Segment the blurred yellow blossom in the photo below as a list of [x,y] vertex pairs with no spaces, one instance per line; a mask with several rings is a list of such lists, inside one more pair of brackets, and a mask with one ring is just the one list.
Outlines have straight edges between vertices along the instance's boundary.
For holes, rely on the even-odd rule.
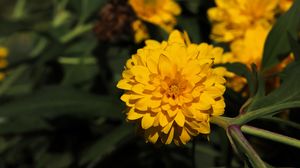
[[177,21],[176,20],[175,16],[180,14],[181,13],[181,9],[179,5],[173,0],[129,0],[129,3],[132,7],[138,17],[144,21],[157,25],[164,29],[165,31],[170,32],[172,31]]
[[223,115],[225,106],[223,95],[225,91],[225,81],[224,76],[227,70],[221,67],[217,68],[213,68],[214,61],[215,57],[221,57],[223,50],[220,48],[203,43],[199,45],[195,44],[190,44],[187,40],[187,35],[175,30],[170,35],[168,41],[159,42],[152,40],[147,40],[144,48],[138,50],[127,62],[124,70],[122,74],[122,79],[118,82],[117,87],[126,91],[121,97],[121,100],[125,102],[129,109],[127,113],[127,120],[137,123],[147,142],[155,143],[159,140],[165,144],[169,144],[173,142],[177,145],[186,144],[193,136],[210,133],[210,123],[209,125],[210,116]]
[[292,5],[293,4],[293,0],[280,0],[279,5],[280,9],[282,12],[286,12],[288,9],[289,11],[289,9]]
[[258,25],[256,24],[270,25],[274,22],[275,10],[278,4],[278,0],[234,0],[215,0],[216,4],[216,7],[210,8],[208,11],[208,16],[213,25],[211,37],[214,40],[218,42],[229,42],[238,38],[241,38],[247,30],[253,26]]
[[[8,64],[6,57],[8,56],[8,52],[7,48],[3,47],[0,47],[0,69],[5,68]],[[0,80],[3,80],[5,76],[5,73],[1,72],[0,73]]]
[[132,27],[134,32],[134,37],[135,43],[139,43],[144,40],[149,38],[149,33],[148,35],[147,27],[143,24],[141,20],[137,20],[132,23]]
[[266,27],[259,25],[248,28],[244,35],[244,38],[241,38],[234,41],[230,44],[231,51],[233,55],[232,61],[235,62],[240,62],[247,65],[250,69],[251,64],[254,63],[259,67],[260,67],[263,52],[264,44],[266,40],[268,34],[271,28],[270,26]]

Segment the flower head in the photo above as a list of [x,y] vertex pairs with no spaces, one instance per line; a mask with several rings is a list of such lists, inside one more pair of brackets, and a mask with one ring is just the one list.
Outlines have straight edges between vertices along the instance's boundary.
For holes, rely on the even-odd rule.
[[129,3],[132,7],[138,17],[143,20],[148,22],[159,26],[168,32],[170,32],[173,28],[176,23],[176,19],[175,16],[180,14],[181,13],[181,9],[179,5],[173,0],[129,0]]
[[213,8],[209,9],[208,14],[209,18],[213,24],[212,34],[211,36],[215,41],[222,42],[229,42],[237,38],[242,37],[247,29],[258,24],[272,24],[274,20],[275,10],[278,4],[278,0],[238,0],[240,1],[234,0],[215,0],[217,6]]
[[136,122],[140,127],[144,134],[146,141],[155,143],[159,140],[165,144],[169,144],[173,141],[176,145],[185,144],[195,135],[210,133],[210,129],[209,120],[211,115],[222,115],[225,107],[223,96],[225,89],[224,85],[225,81],[223,77],[226,71],[224,68],[213,68],[214,59],[222,54],[222,49],[203,43],[199,45],[189,43],[179,31],[175,30],[170,35],[168,41],[159,42],[152,40],[147,40],[144,48],[140,49],[127,62],[124,70],[122,74],[122,79],[118,82],[117,87],[126,91],[120,98],[129,108],[127,115],[127,120]]

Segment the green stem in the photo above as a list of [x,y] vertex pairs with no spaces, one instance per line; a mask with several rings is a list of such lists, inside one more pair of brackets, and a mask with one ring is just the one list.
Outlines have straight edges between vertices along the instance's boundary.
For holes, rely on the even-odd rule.
[[241,131],[239,126],[235,125],[232,125],[228,127],[228,130],[230,135],[233,139],[235,143],[239,146],[239,150],[241,150],[248,158],[254,168],[266,168],[266,166],[264,162],[255,151],[244,136]]
[[97,61],[94,57],[90,56],[88,56],[84,58],[80,58],[64,57],[60,57],[58,61],[60,62],[58,63],[65,64],[70,64],[74,65],[81,64],[87,64],[94,65],[98,62]]
[[219,126],[225,129],[226,131],[228,127],[231,123],[230,122],[231,118],[218,116],[213,116],[210,118],[210,122]]
[[263,108],[257,109],[258,110],[249,111],[246,113],[233,120],[232,123],[238,125],[242,125],[255,119],[263,117],[270,115],[272,115],[276,114],[280,112],[280,110],[296,107],[300,107],[300,101],[296,101],[292,102],[288,102],[275,105]]
[[66,43],[80,35],[91,30],[93,26],[93,24],[88,24],[84,25],[79,25],[75,27],[72,31],[62,37],[60,40],[62,43]]
[[295,147],[300,148],[300,140],[290,137],[276,133],[266,130],[250,126],[245,125],[241,127],[241,130],[246,133],[252,135],[263,138],[278,142]]

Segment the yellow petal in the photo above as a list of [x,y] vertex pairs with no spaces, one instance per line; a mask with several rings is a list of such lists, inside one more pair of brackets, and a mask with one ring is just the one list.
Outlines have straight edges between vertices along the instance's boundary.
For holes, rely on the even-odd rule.
[[182,112],[181,110],[178,110],[177,114],[175,118],[176,123],[181,127],[183,127],[185,122],[185,117]]
[[156,143],[159,137],[159,134],[156,132],[153,133],[153,132],[148,135],[148,140],[152,143]]
[[170,144],[172,142],[174,135],[174,127],[172,127],[170,133],[169,131],[168,137],[165,143],[166,144]]
[[157,62],[155,62],[152,58],[148,58],[147,61],[147,66],[150,72],[153,73],[157,74],[158,73],[157,66]]
[[158,67],[158,69],[162,77],[168,76],[172,76],[174,75],[173,70],[173,66],[171,62],[168,57],[162,54],[161,54],[159,58]]
[[203,93],[200,97],[200,101],[203,102],[211,104],[215,104],[215,100],[211,97],[212,96],[206,93]]
[[147,68],[143,66],[135,66],[130,69],[132,73],[135,77],[136,81],[143,84],[147,84],[149,81],[150,80],[149,75],[150,74]]
[[133,85],[131,89],[132,91],[138,94],[143,94],[145,86],[142,84],[138,83],[138,84]]
[[181,135],[179,137],[182,143],[185,144],[191,139],[191,137],[188,133],[184,127],[183,126],[181,133]]
[[174,117],[177,113],[178,110],[176,109],[177,110],[168,109],[170,110],[166,110],[170,118]]
[[184,40],[181,34],[178,30],[174,30],[174,32],[173,30],[169,37],[168,42],[170,44],[175,43],[179,43],[185,45],[185,44]]
[[132,86],[132,85],[128,83],[128,80],[123,79],[119,81],[117,85],[117,88],[127,90],[131,90]]
[[127,114],[127,119],[130,120],[135,120],[139,119],[143,117],[143,114],[142,114],[135,112],[134,108],[131,108],[129,112]]
[[160,113],[159,118],[159,122],[162,127],[165,127],[168,123],[167,117],[162,113]]
[[173,121],[169,123],[162,129],[162,131],[163,133],[168,134],[171,128],[172,128],[173,122]]
[[144,111],[148,110],[148,106],[149,98],[147,97],[143,97],[145,98],[142,98],[136,102],[135,107],[135,108],[139,110]]
[[155,117],[153,117],[148,113],[143,116],[141,124],[143,129],[147,129],[151,127],[153,125]]
[[199,133],[205,134],[209,134],[210,132],[210,127],[209,122],[202,122],[201,121],[200,126],[198,129]]

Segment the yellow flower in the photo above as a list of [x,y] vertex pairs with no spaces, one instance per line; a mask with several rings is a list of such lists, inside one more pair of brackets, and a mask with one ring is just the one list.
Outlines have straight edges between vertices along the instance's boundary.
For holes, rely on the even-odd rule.
[[220,48],[203,43],[199,45],[195,44],[190,44],[179,31],[175,30],[170,35],[168,41],[159,42],[152,40],[147,40],[144,48],[140,49],[127,62],[124,70],[122,74],[122,79],[118,82],[117,87],[126,91],[120,98],[129,108],[127,115],[127,120],[136,122],[143,132],[147,142],[155,143],[159,140],[165,144],[169,144],[173,142],[177,145],[186,144],[194,135],[210,133],[210,127],[209,120],[211,115],[222,115],[225,107],[223,96],[225,89],[225,80],[223,77],[226,72],[225,68],[212,68],[215,57],[221,57],[223,50]]
[[132,27],[134,32],[134,35],[135,43],[139,43],[143,41],[144,40],[149,38],[149,35],[146,27],[142,22],[141,20],[137,20],[132,23]]
[[246,64],[250,69],[250,64],[255,63],[259,69],[261,63],[263,52],[264,45],[268,34],[271,28],[271,26],[264,27],[260,25],[258,25],[248,29],[245,33],[244,38],[238,39],[232,42],[230,46],[232,54],[233,54],[233,62],[240,62]]
[[242,37],[249,27],[251,27],[255,25],[260,24],[266,25],[267,24],[271,25],[274,20],[275,10],[278,4],[278,0],[215,0],[217,6],[212,8],[208,10],[208,16],[213,24],[213,26],[211,38],[218,42],[229,42],[238,38]]
[[[7,55],[8,55],[8,51],[7,48],[1,47],[0,48],[0,69],[4,68],[6,67],[8,63],[6,59]],[[0,73],[0,80],[3,80],[5,76],[5,73],[1,72]]]
[[293,0],[280,0],[279,5],[280,9],[282,12],[286,12],[288,9],[289,11],[289,9],[292,5],[293,4]]
[[164,30],[168,32],[172,31],[172,30],[176,23],[176,19],[175,16],[180,14],[181,13],[181,9],[179,5],[173,0],[129,0],[129,3],[139,18],[150,23],[157,25],[164,29]]

